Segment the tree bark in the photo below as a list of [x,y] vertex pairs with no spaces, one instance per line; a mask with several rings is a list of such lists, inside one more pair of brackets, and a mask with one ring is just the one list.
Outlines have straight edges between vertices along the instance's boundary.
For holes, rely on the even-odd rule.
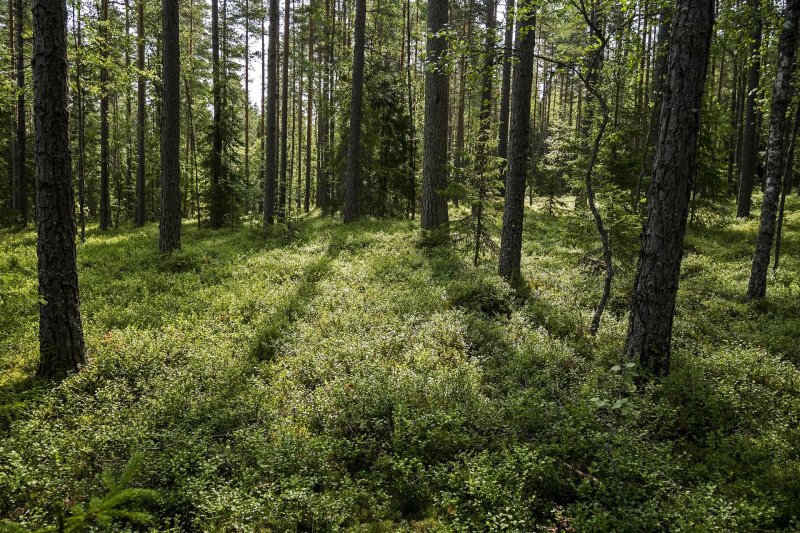
[[427,60],[425,76],[424,151],[421,220],[421,229],[430,230],[438,228],[448,223],[448,211],[447,198],[444,193],[447,183],[447,164],[449,89],[449,78],[444,58],[447,46],[445,33],[448,23],[448,0],[429,0],[427,20],[429,35],[427,39]]
[[100,100],[100,134],[101,138],[100,155],[101,174],[100,179],[100,230],[108,230],[112,223],[111,216],[109,170],[109,76],[107,63],[109,59],[108,5],[109,0],[102,0],[100,14],[100,33],[101,47],[100,88],[101,93]]
[[[309,212],[310,208],[311,192],[311,160],[312,128],[314,90],[314,69],[311,65],[308,70],[308,103],[306,112],[307,116],[306,144],[305,149],[305,193],[303,201],[304,212]],[[311,0],[310,5],[309,35],[308,52],[308,57],[309,65],[313,60],[314,38],[314,32],[315,28],[314,21],[314,2]],[[298,198],[298,210],[299,208],[299,196]],[[302,108],[302,99],[300,104]]]
[[143,72],[145,67],[144,38],[144,0],[138,0],[137,5],[138,12],[137,23],[137,66],[139,71],[137,89],[137,149],[138,153],[136,191],[136,202],[135,221],[136,225],[141,226],[145,224],[145,166],[146,156],[145,152],[146,80]]
[[746,218],[750,216],[752,198],[752,193],[757,166],[758,153],[757,138],[757,121],[756,100],[760,77],[760,52],[762,36],[762,21],[760,13],[760,0],[750,0],[753,18],[752,39],[750,50],[750,64],[747,76],[747,88],[745,110],[745,121],[743,135],[740,164],[740,179],[738,196],[737,217]]
[[366,12],[366,0],[356,0],[355,7],[355,19],[353,57],[353,68],[348,146],[347,153],[347,168],[345,181],[343,221],[347,223],[356,219],[360,213],[359,197],[360,179],[360,161],[361,141],[360,143],[363,94],[364,59]]
[[28,191],[26,157],[26,118],[25,95],[25,76],[23,30],[24,23],[23,10],[23,0],[15,1],[16,10],[15,38],[17,95],[17,101],[16,164],[13,169],[16,173],[17,192],[18,221],[20,225],[26,226],[28,222]]
[[520,276],[524,204],[527,170],[528,172],[531,102],[531,90],[533,74],[533,60],[535,45],[535,3],[519,3],[517,14],[516,43],[514,49],[514,68],[512,76],[512,85],[509,151],[499,265],[499,274],[507,280],[512,281]]
[[503,57],[501,89],[499,119],[498,156],[504,159],[508,158],[508,130],[510,102],[511,78],[512,65],[511,62],[513,41],[514,25],[514,0],[507,0]]
[[747,294],[747,300],[757,300],[765,297],[770,256],[775,229],[785,150],[786,130],[787,121],[786,116],[793,94],[793,77],[798,25],[800,21],[800,0],[787,0],[786,11],[778,47],[778,63],[773,88],[766,167],[766,177],[764,195],[761,209],[760,226],[756,242]]
[[800,127],[800,106],[798,106],[796,115],[794,121],[794,126],[784,167],[782,191],[779,208],[776,234],[775,251],[773,267],[773,271],[778,270],[781,252],[782,235],[786,195],[790,194],[794,175],[794,157],[797,138]]
[[39,307],[40,357],[36,376],[46,379],[59,379],[76,370],[85,362],[85,350],[80,311],[75,238],[76,234],[69,140],[68,85],[68,70],[66,36],[66,4],[64,0],[33,0],[33,20],[34,42],[33,47],[34,111],[36,139],[36,190],[38,238],[37,242],[39,294],[43,301]]
[[163,109],[162,114],[161,137],[161,210],[159,250],[163,253],[179,249],[181,245],[180,236],[181,219],[180,166],[179,146],[180,142],[180,51],[179,28],[179,0],[162,0],[163,47],[162,96]]
[[267,81],[266,124],[266,158],[264,184],[264,221],[265,227],[274,224],[275,218],[275,193],[278,171],[277,105],[278,99],[278,64],[279,14],[278,0],[269,0],[269,37],[267,67]]
[[690,196],[696,170],[696,158],[702,103],[713,23],[714,6],[712,0],[679,0],[676,6],[670,42],[669,64],[659,127],[659,139],[656,147],[647,221],[644,227],[639,262],[633,290],[632,303],[625,353],[629,359],[638,359],[644,370],[656,375],[666,375],[669,371],[672,328]]
[[287,159],[288,145],[288,119],[289,97],[288,93],[289,83],[289,65],[290,43],[289,25],[290,15],[290,0],[285,0],[284,5],[284,36],[282,63],[281,115],[280,136],[280,178],[279,183],[277,215],[280,222],[286,222],[287,175],[288,157]]

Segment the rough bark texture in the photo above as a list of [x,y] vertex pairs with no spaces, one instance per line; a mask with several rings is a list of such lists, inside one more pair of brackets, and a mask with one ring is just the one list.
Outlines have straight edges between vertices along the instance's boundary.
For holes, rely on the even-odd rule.
[[666,375],[669,370],[672,327],[689,203],[696,167],[696,155],[703,95],[709,52],[714,9],[712,0],[678,0],[673,21],[668,71],[660,122],[659,138],[656,148],[647,220],[643,232],[639,263],[633,290],[631,312],[625,350],[628,359],[638,359],[644,370],[657,375]]
[[750,216],[754,179],[757,168],[757,114],[755,105],[760,78],[760,52],[762,36],[762,22],[760,14],[760,0],[749,0],[752,9],[753,27],[751,36],[750,63],[747,75],[747,88],[745,108],[745,119],[740,160],[740,179],[738,197],[737,216],[745,218]]
[[101,175],[100,180],[100,218],[99,222],[100,230],[108,230],[112,223],[111,216],[109,170],[109,76],[108,69],[105,63],[109,56],[108,41],[109,37],[108,26],[108,0],[101,0],[100,23],[101,57],[103,64],[100,69],[100,135],[101,139],[100,156]]
[[[314,68],[308,68],[308,107],[306,111],[307,117],[307,124],[305,152],[305,193],[303,201],[304,212],[309,212],[310,208],[311,192],[311,158],[312,136],[313,103],[314,99]],[[314,38],[314,17],[311,17],[309,23],[308,62],[313,61]],[[314,1],[310,1],[310,9],[313,14],[314,11]],[[298,194],[298,212],[300,198]]]
[[269,37],[267,67],[267,91],[266,114],[266,158],[264,182],[264,226],[273,225],[275,217],[275,193],[278,170],[277,108],[278,94],[278,64],[279,14],[278,0],[269,0]]
[[290,42],[289,24],[290,18],[290,5],[289,0],[285,0],[284,5],[284,42],[282,60],[282,87],[281,92],[282,102],[280,134],[281,134],[280,147],[280,177],[278,197],[278,219],[282,222],[286,222],[287,177],[288,157],[287,159],[288,145],[288,124],[289,102],[289,64]]
[[447,198],[442,192],[447,186],[447,163],[449,88],[449,78],[444,60],[447,44],[444,32],[448,23],[448,0],[430,0],[428,4],[427,22],[429,35],[427,41],[427,60],[425,76],[424,150],[421,216],[421,228],[429,231],[448,223]]
[[505,197],[499,266],[499,274],[509,281],[520,276],[520,271],[524,204],[529,152],[531,101],[531,89],[533,74],[533,60],[535,45],[535,14],[534,5],[520,3],[517,15],[516,43],[514,49],[514,68],[512,78],[512,98],[511,105],[509,155],[505,191]]
[[23,12],[23,0],[16,0],[16,22],[14,31],[15,35],[17,97],[17,112],[16,153],[14,169],[16,176],[14,180],[17,185],[17,204],[19,215],[18,221],[20,225],[26,226],[28,222],[28,192],[26,158],[26,118],[25,95],[25,76],[23,30],[24,21]]
[[781,253],[782,237],[786,195],[790,194],[794,175],[794,160],[796,143],[800,126],[800,106],[798,106],[796,112],[793,129],[784,168],[782,189],[778,214],[778,219],[775,240],[776,238],[775,247],[773,270],[778,270]]
[[64,0],[33,0],[34,54],[33,72],[34,84],[34,111],[36,138],[36,168],[39,294],[44,301],[40,306],[39,334],[40,338],[40,357],[36,376],[47,379],[59,379],[76,370],[86,360],[80,313],[75,239],[76,233],[73,198],[69,136],[67,47],[66,40],[66,4]]
[[212,129],[212,148],[210,156],[211,169],[210,184],[209,213],[211,226],[217,228],[223,226],[225,211],[223,199],[222,174],[222,105],[220,59],[219,28],[219,9],[218,0],[212,0],[211,6],[212,68],[212,94],[213,106]]
[[363,95],[364,59],[366,12],[366,0],[356,0],[353,57],[353,69],[350,113],[349,134],[347,153],[347,167],[344,188],[344,201],[343,222],[351,222],[358,217],[360,212],[359,200],[360,162],[360,137]]
[[161,208],[159,248],[162,253],[180,249],[181,206],[180,185],[180,158],[179,154],[180,136],[180,51],[179,28],[179,9],[178,0],[162,0],[163,48],[162,95],[163,106],[161,132]]
[[508,126],[510,102],[511,76],[512,65],[511,64],[511,56],[513,43],[514,23],[514,0],[507,0],[506,5],[506,21],[503,54],[502,76],[501,87],[499,125],[498,156],[505,159],[508,154]]
[[135,223],[141,227],[145,222],[145,140],[146,92],[146,79],[143,73],[145,65],[144,42],[144,0],[139,0],[137,7],[137,65],[140,73],[138,77],[137,90],[137,150],[138,154],[137,169]]
[[759,230],[756,242],[747,294],[748,300],[761,299],[766,295],[767,274],[769,266],[770,255],[775,229],[784,158],[787,123],[786,115],[793,95],[792,79],[797,39],[798,20],[800,16],[800,0],[788,0],[778,47],[778,63],[773,88],[766,167],[766,180],[762,205]]

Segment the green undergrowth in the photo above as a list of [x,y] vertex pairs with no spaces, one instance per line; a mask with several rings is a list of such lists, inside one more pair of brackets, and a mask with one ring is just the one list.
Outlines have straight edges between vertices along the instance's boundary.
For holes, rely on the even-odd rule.
[[760,305],[743,302],[756,222],[729,221],[714,227],[690,226],[679,294],[672,376],[638,393],[632,384],[637,369],[620,361],[637,242],[627,234],[617,237],[618,277],[597,339],[588,338],[588,325],[601,288],[604,267],[595,234],[586,214],[547,215],[541,210],[528,210],[523,255],[524,292],[516,292],[496,276],[494,263],[473,269],[469,260],[446,245],[430,246],[413,221],[366,220],[347,226],[315,215],[264,237],[259,229],[211,230],[184,223],[182,251],[163,257],[157,253],[157,226],[101,233],[92,227],[78,251],[82,305],[89,364],[56,388],[35,381],[37,318],[35,238],[33,231],[0,233],[0,515],[32,530],[54,524],[62,511],[104,496],[107,472],[121,472],[134,456],[139,470],[129,485],[156,491],[157,497],[136,504],[149,526],[119,517],[112,530],[204,531],[736,531],[797,530],[800,525],[800,351],[796,341],[800,322],[800,202],[790,199],[781,269],[770,275],[769,297]]

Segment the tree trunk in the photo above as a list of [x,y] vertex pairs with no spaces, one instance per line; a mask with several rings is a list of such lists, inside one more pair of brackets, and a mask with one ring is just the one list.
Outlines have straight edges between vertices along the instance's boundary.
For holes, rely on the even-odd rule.
[[796,115],[794,121],[794,126],[790,143],[784,167],[783,183],[778,216],[776,235],[775,251],[773,267],[773,271],[778,270],[781,251],[782,235],[786,195],[790,194],[794,173],[794,157],[797,138],[800,127],[800,106],[798,106]]
[[34,41],[33,48],[34,110],[36,141],[36,190],[38,238],[37,242],[39,294],[43,301],[39,306],[40,358],[37,369],[37,376],[45,379],[59,379],[76,370],[85,362],[85,351],[80,312],[75,238],[76,234],[69,140],[68,87],[68,68],[66,42],[66,4],[64,0],[33,0],[33,23]]
[[[311,65],[308,70],[308,103],[306,112],[307,116],[306,144],[305,149],[305,193],[303,205],[305,212],[309,212],[311,195],[311,154],[312,132],[313,105],[314,93],[314,69]],[[309,23],[309,32],[308,57],[309,65],[313,60],[314,36],[314,2],[312,0],[310,4],[310,9],[311,17]],[[302,93],[300,106],[302,106]],[[299,208],[299,195],[298,197],[298,210]]]
[[141,227],[145,222],[145,167],[146,157],[145,153],[146,79],[143,73],[145,66],[144,39],[144,0],[138,0],[137,7],[138,12],[137,23],[137,65],[139,72],[137,90],[137,149],[138,153],[136,191],[136,200],[135,223]]
[[786,126],[786,116],[793,94],[793,74],[798,25],[800,21],[800,0],[787,0],[785,17],[778,47],[778,62],[773,89],[767,152],[765,190],[761,209],[760,226],[756,242],[747,294],[747,300],[763,299],[766,294],[767,274],[775,227],[785,150]]
[[659,127],[659,139],[656,147],[647,221],[644,227],[639,262],[632,297],[632,305],[625,349],[628,359],[638,359],[643,369],[656,375],[665,375],[669,372],[672,327],[689,202],[696,169],[696,158],[702,103],[713,22],[713,2],[709,0],[679,0],[676,7],[670,41],[669,64]]
[[503,57],[499,120],[498,156],[504,159],[508,158],[508,126],[510,102],[511,76],[512,66],[511,61],[513,41],[514,25],[514,0],[507,0]]
[[26,226],[28,222],[28,191],[26,165],[26,119],[25,96],[25,76],[23,30],[24,23],[23,10],[23,0],[16,0],[16,12],[15,37],[17,96],[17,102],[16,163],[14,170],[16,174],[17,192],[18,196],[17,203],[19,216],[18,221],[20,225]]
[[345,185],[343,220],[346,223],[355,220],[360,214],[359,198],[360,178],[360,152],[361,148],[360,137],[363,94],[364,60],[366,13],[366,0],[356,0],[353,57],[353,67],[349,135],[347,154],[347,167]]
[[535,44],[535,4],[527,3],[520,3],[516,14],[518,20],[514,53],[514,66],[512,78],[509,155],[507,173],[499,265],[499,272],[507,281],[516,280],[520,275],[524,203],[527,171],[528,171],[531,101],[531,90],[533,74],[533,60]]
[[77,30],[75,37],[76,53],[75,65],[76,95],[76,105],[78,113],[78,163],[77,167],[78,173],[79,211],[80,237],[82,242],[85,242],[85,114],[84,96],[82,73],[83,46],[82,33],[82,25],[80,3],[76,5],[74,24]]
[[422,229],[429,230],[438,228],[448,223],[448,211],[447,198],[444,193],[447,183],[447,163],[449,88],[449,78],[445,61],[447,42],[445,33],[448,23],[448,0],[429,0],[427,20],[429,35],[427,41],[427,61],[425,77],[424,149],[421,225]]
[[109,0],[101,0],[100,18],[101,62],[100,73],[100,113],[101,117],[100,132],[101,139],[100,156],[101,173],[100,182],[100,230],[108,230],[112,223],[111,216],[109,172],[109,78],[107,63],[109,56],[108,7]]
[[224,222],[225,208],[223,199],[222,174],[222,109],[220,61],[219,26],[219,0],[212,0],[211,5],[212,68],[212,94],[213,106],[212,129],[212,144],[210,158],[211,165],[210,188],[209,207],[210,223],[213,228],[220,228]]
[[179,7],[178,0],[162,0],[163,46],[162,97],[161,154],[161,213],[159,249],[162,253],[180,249],[181,204],[180,187],[180,159],[179,155],[180,135],[180,51],[179,28]]
[[288,94],[290,41],[289,25],[290,19],[290,0],[285,0],[284,5],[284,39],[282,63],[282,87],[281,92],[282,102],[280,134],[281,135],[280,146],[280,176],[278,200],[278,219],[282,222],[286,222],[287,174],[287,170],[288,160],[287,156],[288,146],[288,118],[289,98]]
[[266,127],[265,135],[266,139],[266,159],[264,183],[264,221],[265,227],[274,224],[275,218],[275,192],[278,170],[277,108],[278,96],[278,66],[279,12],[278,0],[269,0],[269,37],[267,67],[267,78]]
[[753,186],[757,167],[758,150],[757,141],[757,119],[756,100],[760,77],[760,52],[762,36],[762,21],[760,13],[760,0],[750,0],[753,20],[753,27],[751,36],[750,61],[747,77],[747,88],[745,110],[745,119],[740,162],[740,179],[738,197],[737,217],[746,218],[750,216]]

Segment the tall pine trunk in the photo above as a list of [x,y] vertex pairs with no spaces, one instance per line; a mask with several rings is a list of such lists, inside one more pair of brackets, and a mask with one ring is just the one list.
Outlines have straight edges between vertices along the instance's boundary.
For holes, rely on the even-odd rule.
[[499,123],[498,156],[507,160],[508,154],[509,117],[510,101],[511,79],[512,66],[511,62],[514,30],[514,0],[507,0],[506,4],[505,31],[503,53],[502,75],[500,100]]
[[100,180],[100,230],[108,230],[112,223],[110,197],[109,162],[109,75],[107,63],[109,59],[109,53],[108,8],[109,0],[101,0],[100,23],[101,58],[100,77],[100,135],[101,139],[100,154],[101,175]]
[[144,226],[145,211],[144,202],[145,202],[144,189],[145,159],[144,132],[145,110],[145,90],[147,82],[144,73],[144,0],[138,0],[137,5],[138,14],[136,23],[137,43],[137,66],[139,70],[139,77],[137,85],[136,120],[136,140],[138,156],[136,166],[136,210],[135,221],[138,226]]
[[225,209],[223,196],[222,175],[222,94],[222,83],[220,67],[219,16],[219,0],[212,0],[211,5],[212,67],[212,95],[213,105],[212,128],[212,144],[210,157],[211,167],[210,186],[209,209],[210,223],[212,227],[219,228],[224,224]]
[[343,219],[344,223],[351,222],[360,215],[359,194],[360,182],[361,120],[362,114],[365,43],[366,8],[366,0],[356,0],[355,7],[355,19],[353,57],[353,69],[347,161],[347,168],[345,182]]
[[421,228],[427,230],[435,229],[448,223],[448,212],[447,197],[443,194],[447,184],[447,174],[448,156],[447,152],[448,138],[449,80],[445,58],[447,44],[446,33],[448,22],[448,0],[428,0],[428,18],[427,61],[425,77],[424,150],[421,216]]
[[763,298],[766,294],[767,274],[775,228],[784,159],[787,121],[786,116],[793,94],[793,75],[798,26],[800,19],[800,0],[787,0],[786,11],[778,47],[778,63],[773,88],[766,167],[766,182],[761,210],[760,225],[756,242],[747,294],[747,300],[755,300]]
[[[311,188],[311,160],[312,128],[314,93],[314,67],[310,65],[313,60],[314,38],[314,0],[310,1],[310,10],[311,16],[309,20],[308,55],[309,66],[308,71],[308,103],[306,111],[307,117],[306,142],[305,149],[305,193],[303,201],[303,206],[306,213],[310,210]],[[302,106],[302,92],[300,105]],[[298,211],[299,209],[299,197],[298,195]]]
[[758,149],[757,140],[757,121],[756,99],[760,80],[760,61],[762,33],[762,21],[760,11],[760,0],[750,0],[753,25],[751,36],[750,57],[750,63],[747,75],[747,86],[743,136],[740,157],[740,174],[737,213],[737,217],[746,218],[750,216],[754,180],[757,170]]
[[59,379],[76,370],[85,362],[85,351],[80,312],[75,240],[76,234],[69,140],[68,81],[66,38],[66,4],[64,0],[33,0],[33,61],[37,216],[38,237],[37,242],[39,294],[43,301],[39,304],[40,318],[39,322],[40,356],[36,376],[47,379]]
[[280,176],[278,200],[278,215],[279,221],[286,222],[287,196],[288,134],[289,96],[289,82],[290,26],[290,0],[285,0],[284,5],[284,36],[282,64],[281,115],[280,139]]
[[16,174],[15,181],[17,185],[17,204],[19,216],[18,222],[25,227],[28,222],[28,191],[26,165],[26,118],[25,95],[25,76],[23,30],[24,23],[23,10],[23,0],[17,0],[15,4],[16,10],[15,38],[17,97],[17,118],[16,147],[17,151],[15,159],[16,163],[14,170]]
[[161,132],[161,212],[159,249],[162,253],[180,249],[181,204],[180,187],[180,158],[179,154],[180,136],[180,51],[179,28],[179,7],[178,0],[162,0],[163,47],[162,98],[163,106]]
[[264,221],[265,227],[274,224],[275,216],[275,193],[278,170],[277,107],[278,97],[278,67],[279,11],[278,0],[269,0],[269,37],[267,67],[266,132],[264,132],[266,140],[266,158],[264,184]]
[[520,273],[525,189],[528,169],[531,107],[531,90],[533,75],[533,60],[535,44],[535,5],[529,2],[518,5],[517,20],[516,43],[514,49],[514,68],[512,78],[512,91],[509,152],[505,196],[499,265],[499,273],[508,281],[519,277]]
[[626,356],[631,360],[638,359],[643,369],[655,375],[667,375],[670,363],[672,328],[690,196],[696,171],[696,159],[702,103],[709,53],[714,9],[712,0],[679,0],[676,6],[670,42],[669,63],[659,128],[659,139],[655,150],[653,179],[650,189],[648,215],[642,235],[642,245],[632,298],[632,305],[625,349]]

